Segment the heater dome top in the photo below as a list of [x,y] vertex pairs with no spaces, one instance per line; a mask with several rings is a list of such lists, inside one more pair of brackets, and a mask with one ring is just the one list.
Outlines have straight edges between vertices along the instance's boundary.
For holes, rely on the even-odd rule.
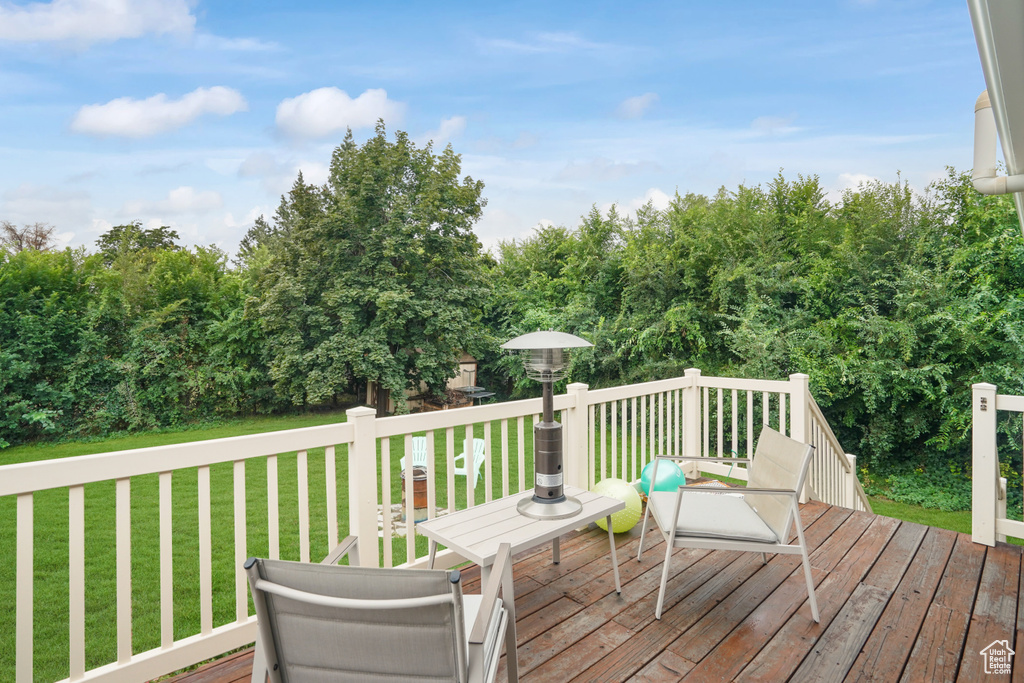
[[522,335],[507,342],[500,347],[509,350],[561,349],[594,346],[590,342],[577,336],[562,332],[549,330],[534,332]]

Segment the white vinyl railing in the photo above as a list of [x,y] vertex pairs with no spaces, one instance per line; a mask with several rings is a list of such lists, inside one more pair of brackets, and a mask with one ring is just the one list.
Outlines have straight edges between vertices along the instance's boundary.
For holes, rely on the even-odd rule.
[[1006,541],[1006,535],[1024,539],[1024,522],[1007,518],[1007,479],[1000,476],[1000,466],[998,452],[997,423],[998,411],[1024,414],[1024,396],[999,395],[995,385],[983,383],[972,384],[972,539],[976,543],[994,546],[997,540]]
[[[414,477],[404,479],[405,521],[394,522],[390,511],[404,496],[399,460],[413,456],[413,438],[425,438],[430,474],[426,480],[428,517],[533,488],[532,426],[540,419],[540,398],[380,419],[371,408],[352,408],[342,424],[0,467],[0,499],[15,497],[14,509],[16,536],[15,680],[34,681],[35,585],[48,580],[37,562],[37,496],[48,507],[55,494],[67,501],[68,680],[144,681],[252,642],[256,634],[242,562],[250,553],[306,561],[319,561],[346,532],[360,537],[360,562],[371,566],[424,565],[427,544],[414,525]],[[565,482],[584,489],[609,476],[636,483],[644,466],[657,454],[750,457],[761,424],[818,446],[809,484],[810,497],[832,504],[870,510],[856,477],[855,459],[844,452],[808,391],[806,374],[779,381],[704,377],[692,368],[683,377],[591,391],[586,384],[570,384],[567,393],[553,397],[556,417],[563,425]],[[86,568],[97,564],[86,541],[92,521],[86,514],[89,487],[113,485],[112,498],[97,504],[113,510],[113,548],[116,643],[105,660],[89,669],[86,663]],[[478,484],[454,474],[458,453],[467,454],[462,466],[472,468],[474,439],[483,439],[486,457]],[[746,480],[746,467],[707,463],[690,469]],[[160,619],[151,619],[133,591],[133,582],[154,586],[153,605]],[[133,559],[133,544],[137,550],[153,546],[157,567]],[[195,590],[175,590],[192,565],[198,574]],[[149,537],[132,536],[139,518],[155,518]],[[199,613],[197,632],[181,635],[185,613]],[[437,554],[435,566],[450,566],[464,561],[449,550]],[[196,536],[195,555],[181,561],[183,538]],[[140,631],[139,622],[159,624],[159,641]],[[11,619],[0,615],[0,638]],[[142,651],[141,641],[159,645]]]

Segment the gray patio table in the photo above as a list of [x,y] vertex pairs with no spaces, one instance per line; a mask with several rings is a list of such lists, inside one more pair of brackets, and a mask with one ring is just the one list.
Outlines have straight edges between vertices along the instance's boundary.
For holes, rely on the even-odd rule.
[[559,536],[603,517],[607,518],[611,560],[617,593],[621,594],[621,589],[611,515],[625,508],[625,502],[566,485],[563,492],[580,500],[583,506],[581,512],[570,518],[551,520],[539,520],[520,515],[515,507],[520,499],[534,495],[532,489],[417,524],[417,530],[430,539],[428,567],[433,568],[437,544],[442,544],[481,567],[481,581],[486,582],[500,543],[510,543],[512,554],[552,540],[552,562],[559,564]]

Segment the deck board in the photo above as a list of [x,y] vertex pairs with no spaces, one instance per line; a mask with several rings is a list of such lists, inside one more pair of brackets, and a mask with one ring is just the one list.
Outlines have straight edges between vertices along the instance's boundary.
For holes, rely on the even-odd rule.
[[[979,650],[994,640],[1008,640],[1012,650],[1024,646],[1024,579],[1021,547],[1002,544],[992,548],[973,544],[969,536],[811,502],[801,507],[822,623],[812,621],[799,557],[773,554],[765,565],[758,554],[690,549],[673,550],[663,619],[653,619],[666,546],[656,531],[645,538],[642,562],[637,562],[640,529],[616,536],[623,591],[616,595],[607,550],[607,533],[595,528],[563,538],[560,565],[552,565],[549,544],[514,556],[519,667],[522,681],[642,681],[650,683],[733,680],[808,681],[957,681],[1010,679],[985,675]],[[173,683],[233,683],[250,678],[252,650],[233,654],[172,679]],[[467,593],[479,591],[479,567],[470,567],[462,572]],[[1014,675],[1021,680],[1024,668],[1015,658]]]

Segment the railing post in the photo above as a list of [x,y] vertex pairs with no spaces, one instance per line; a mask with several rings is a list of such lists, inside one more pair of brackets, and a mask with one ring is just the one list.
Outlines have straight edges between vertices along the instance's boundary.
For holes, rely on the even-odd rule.
[[587,489],[589,480],[589,449],[588,410],[587,399],[588,385],[584,383],[572,383],[567,386],[567,393],[574,398],[573,406],[566,412],[566,424],[562,428],[566,430],[567,438],[567,451],[564,461],[566,470],[565,475],[565,482],[572,486],[583,489]]
[[854,510],[858,509],[857,483],[858,479],[857,462],[857,456],[850,454],[845,454],[850,464],[850,472],[846,474],[845,487],[845,491],[846,507]]
[[997,512],[999,468],[996,440],[996,385],[984,383],[975,383],[972,387],[972,541],[994,547],[996,541],[995,522]]
[[[700,396],[699,379],[701,375],[701,370],[696,368],[689,368],[684,371],[684,376],[691,381],[682,391],[683,399],[683,456],[688,457],[700,457]],[[700,468],[697,462],[689,462],[683,468],[686,475],[692,477],[699,476]]]
[[349,449],[349,488],[349,531],[359,539],[359,562],[361,566],[380,567],[378,541],[377,514],[377,461],[375,409],[367,407],[356,407],[346,411],[348,421],[353,424],[354,440]]
[[[809,398],[809,375],[801,373],[795,373],[788,376],[792,387],[790,391],[790,425],[789,436],[794,439],[803,443],[810,443]],[[800,496],[800,502],[805,504],[809,499],[809,482],[805,480],[804,488]],[[811,469],[815,466],[812,457]]]
[[792,387],[790,393],[790,437],[804,443],[810,443],[809,424],[809,375],[801,373],[795,373],[788,376]]

